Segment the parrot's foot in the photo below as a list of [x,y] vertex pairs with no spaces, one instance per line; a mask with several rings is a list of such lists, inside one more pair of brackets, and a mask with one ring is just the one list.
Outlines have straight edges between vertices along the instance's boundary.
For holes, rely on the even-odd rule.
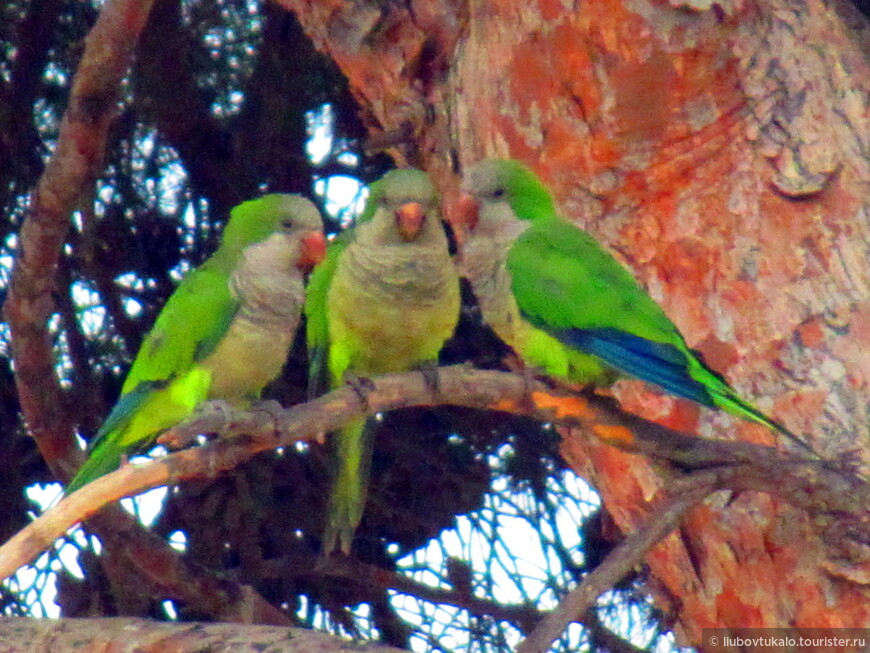
[[194,414],[207,414],[211,416],[214,414],[223,414],[229,422],[229,414],[233,411],[233,407],[228,401],[221,399],[211,399],[199,403],[194,410]]
[[355,529],[338,528],[331,525],[326,529],[322,543],[321,554],[320,558],[325,563],[331,559],[345,557],[349,557],[353,541]]
[[[219,426],[210,429],[210,431],[218,432],[228,427],[232,422],[233,406],[224,400],[209,400],[202,402],[195,407],[192,418],[209,422],[218,422]],[[194,429],[180,429],[173,427],[158,436],[157,443],[171,450],[176,450],[186,448],[198,443],[199,439],[204,434]]]
[[255,412],[262,412],[266,413],[271,417],[273,426],[273,437],[278,438],[282,430],[281,426],[285,413],[284,407],[277,400],[259,400],[251,405],[250,411]]
[[546,371],[542,368],[528,366],[515,356],[512,355],[503,361],[511,371],[521,376],[523,383],[523,397],[520,403],[523,408],[532,412],[536,409],[533,399],[533,394],[538,377],[543,377],[549,381],[550,377],[546,376]]
[[534,399],[535,385],[538,380],[539,376],[543,371],[538,368],[528,367],[524,367],[522,371],[523,385],[523,402],[528,410],[533,413],[537,408]]
[[416,371],[418,371],[422,374],[426,387],[433,395],[438,402],[442,397],[441,392],[440,381],[437,361],[425,361],[415,366]]
[[377,388],[374,383],[370,378],[358,376],[354,374],[346,372],[344,376],[345,384],[353,390],[359,399],[361,404],[366,412],[371,412],[371,408],[368,399],[368,395]]
[[194,411],[194,415],[198,418],[220,421],[220,427],[213,430],[220,431],[227,429],[233,422],[233,414],[235,407],[227,401],[220,399],[214,399],[202,402],[198,404]]

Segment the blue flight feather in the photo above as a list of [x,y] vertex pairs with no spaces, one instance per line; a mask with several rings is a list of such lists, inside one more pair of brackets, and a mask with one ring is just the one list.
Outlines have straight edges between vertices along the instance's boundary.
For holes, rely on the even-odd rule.
[[551,332],[553,336],[568,346],[596,356],[617,370],[661,387],[668,392],[710,407],[716,407],[712,397],[703,384],[695,380],[689,375],[687,358],[680,350],[672,345],[651,341],[620,330],[607,329],[567,329]]

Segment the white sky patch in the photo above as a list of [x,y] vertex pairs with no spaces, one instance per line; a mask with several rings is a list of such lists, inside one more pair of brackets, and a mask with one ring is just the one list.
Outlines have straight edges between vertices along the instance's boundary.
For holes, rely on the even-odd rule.
[[[583,521],[600,506],[598,496],[580,479],[567,470],[559,480],[548,479],[550,491],[567,493],[576,500],[555,508],[555,534],[548,520],[537,518],[537,501],[530,490],[514,490],[504,475],[497,475],[480,511],[456,517],[455,525],[425,547],[399,560],[398,569],[418,582],[440,589],[450,588],[446,565],[448,557],[453,557],[473,569],[472,586],[475,597],[509,605],[529,602],[544,610],[553,608],[559,600],[552,586],[565,587],[562,563],[554,551],[556,542],[573,554],[576,565],[582,561],[580,529]],[[411,649],[418,651],[432,650],[433,644],[446,650],[470,650],[469,634],[479,620],[464,609],[427,602],[411,595],[391,591],[392,602],[400,616],[427,633],[414,633]],[[485,630],[497,629],[512,647],[522,639],[521,633],[507,623],[495,622]],[[580,641],[582,629],[577,629],[570,640],[573,644]],[[510,452],[511,448],[507,445],[499,450],[501,457]],[[492,456],[489,461],[497,469],[499,456]]]
[[88,338],[93,338],[104,331],[106,327],[106,309],[102,306],[100,295],[91,287],[90,283],[83,281],[74,281],[71,287],[72,298],[79,311],[79,324],[83,334]]
[[164,600],[161,605],[164,611],[168,618],[172,621],[178,621],[178,612],[173,601],[169,600]]
[[324,198],[324,208],[331,215],[338,217],[342,228],[348,227],[362,211],[369,194],[368,189],[359,180],[352,177],[341,175],[337,175],[317,180],[314,185],[315,193]]
[[131,318],[136,318],[140,316],[143,310],[143,305],[135,298],[126,297],[122,299],[122,303],[125,313]]
[[356,154],[350,151],[340,152],[336,158],[338,162],[344,165],[351,167],[355,167],[360,165],[361,161],[360,157]]
[[177,191],[186,184],[187,174],[180,161],[177,160],[170,163],[165,164],[166,172],[159,179],[157,186],[157,193],[161,210],[168,213],[174,213],[179,209]]
[[[648,622],[649,611],[653,606],[652,601],[647,599],[647,608],[637,605],[631,605],[620,601],[618,595],[611,590],[601,595],[596,603],[600,606],[607,606],[607,610],[600,610],[599,615],[603,624],[615,632],[627,633],[627,639],[638,648],[648,649],[660,635],[659,626],[654,622]],[[675,650],[692,651],[692,648],[677,648],[672,632],[667,634],[651,650],[655,653],[670,653]]]
[[43,75],[43,79],[48,82],[57,86],[64,87],[68,85],[69,79],[67,73],[58,66],[56,62],[50,61],[46,63]]
[[186,533],[180,530],[176,530],[169,534],[168,540],[170,547],[179,552],[180,553],[186,553],[188,546],[188,539]]
[[323,104],[318,109],[306,112],[307,133],[309,138],[306,144],[306,153],[309,159],[314,166],[322,164],[332,151],[334,135],[334,116],[332,104]]
[[[11,577],[2,583],[2,587],[20,595],[34,617],[55,618],[60,616],[60,610],[55,601],[57,596],[57,575],[64,566],[74,577],[83,578],[82,571],[77,562],[78,549],[69,543],[68,538],[83,542],[85,536],[77,525],[68,532],[66,537],[58,539],[52,547],[58,552],[46,551],[32,563],[21,568]],[[62,486],[58,483],[30,485],[25,491],[27,498],[35,504],[40,514],[49,506],[55,504],[62,496]],[[31,512],[29,516],[35,520],[37,513]]]
[[135,497],[122,499],[120,503],[125,510],[138,519],[141,523],[147,527],[153,525],[157,518],[162,513],[168,492],[167,487],[159,487],[147,491]]

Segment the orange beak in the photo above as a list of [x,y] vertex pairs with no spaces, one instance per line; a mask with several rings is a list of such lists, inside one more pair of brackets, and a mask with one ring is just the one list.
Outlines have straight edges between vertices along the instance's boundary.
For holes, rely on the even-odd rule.
[[297,263],[297,267],[303,270],[310,270],[324,258],[326,254],[327,243],[324,234],[320,231],[312,231],[307,233],[300,238],[300,256]]
[[403,240],[407,242],[415,239],[419,233],[425,218],[425,216],[422,205],[417,202],[407,202],[398,208],[395,212],[397,229]]
[[479,203],[470,194],[462,194],[459,199],[456,205],[457,223],[466,231],[474,231],[478,223],[480,207]]

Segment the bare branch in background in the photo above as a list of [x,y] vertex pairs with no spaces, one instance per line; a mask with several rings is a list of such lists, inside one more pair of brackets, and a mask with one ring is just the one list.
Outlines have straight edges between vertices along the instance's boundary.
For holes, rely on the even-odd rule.
[[12,333],[12,348],[16,369],[16,383],[26,423],[48,465],[59,478],[67,479],[75,467],[78,451],[72,434],[73,426],[59,382],[47,322],[56,309],[53,297],[60,254],[71,216],[83,196],[88,197],[102,168],[109,129],[117,112],[121,82],[129,69],[135,44],[144,26],[153,0],[112,0],[104,5],[96,23],[88,36],[83,56],[75,76],[55,151],[31,196],[29,209],[22,228],[4,312]]

